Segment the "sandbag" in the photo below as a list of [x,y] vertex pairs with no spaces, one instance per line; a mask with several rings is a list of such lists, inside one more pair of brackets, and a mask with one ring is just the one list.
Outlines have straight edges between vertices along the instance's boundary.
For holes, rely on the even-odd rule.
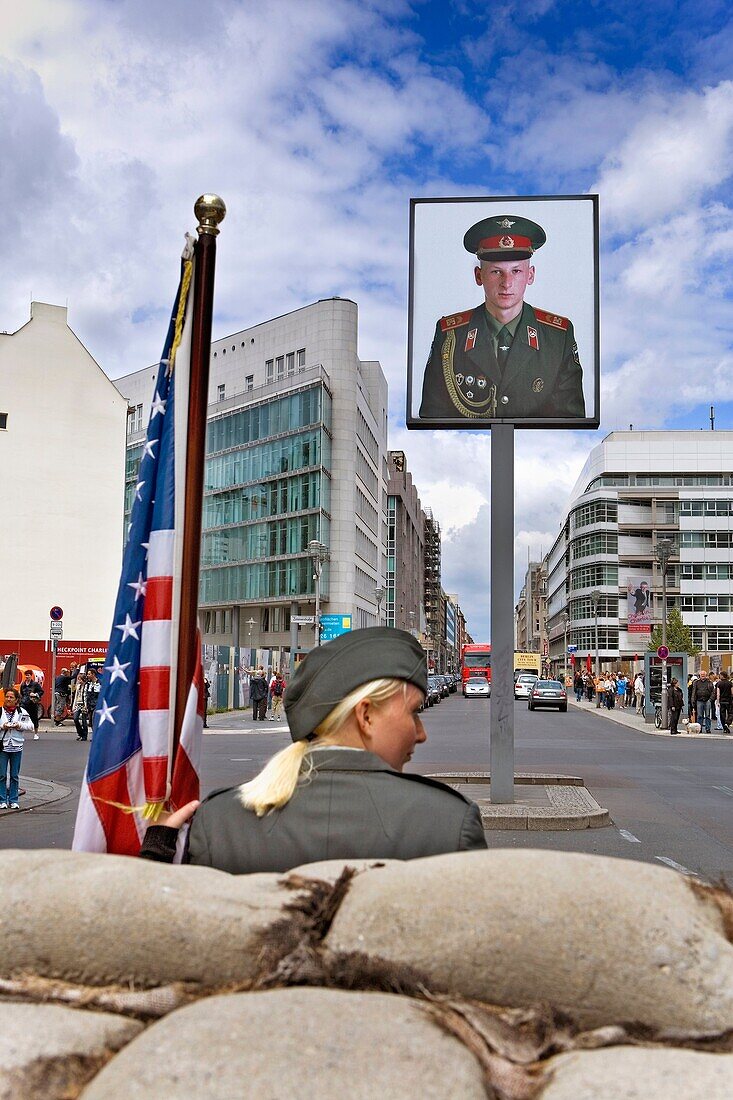
[[412,967],[425,974],[431,988],[511,1006],[545,1002],[573,1013],[585,1027],[633,1020],[655,1028],[676,1027],[697,1033],[733,1029],[733,945],[725,938],[722,914],[713,903],[697,897],[685,878],[672,871],[644,863],[562,852],[509,849],[444,855],[368,870],[355,877],[326,938],[326,946],[334,952],[361,952]]
[[549,1061],[543,1069],[550,1076],[549,1083],[540,1093],[536,1100],[730,1100],[733,1095],[733,1055],[706,1053],[689,1050],[629,1047],[611,1047],[601,1050],[563,1054]]
[[0,978],[29,974],[92,985],[123,984],[150,987],[176,981],[212,984],[250,978],[255,972],[257,963],[255,945],[260,931],[282,917],[282,905],[292,898],[292,892],[279,884],[280,875],[234,876],[204,867],[169,865],[126,857],[73,852],[12,850],[0,853],[0,881],[5,883],[0,919],[3,946],[0,955]]
[[299,988],[212,997],[175,1012],[152,1026],[105,1067],[83,1093],[83,1100],[148,1100],[152,1096],[188,1100],[192,1097],[255,1097],[300,1100],[305,1096],[328,1100],[404,1100],[408,1097],[437,1100],[453,1096],[466,1100],[486,1100],[479,1063],[461,1043],[438,1028],[417,1003],[407,998],[377,993],[357,993],[334,990]]

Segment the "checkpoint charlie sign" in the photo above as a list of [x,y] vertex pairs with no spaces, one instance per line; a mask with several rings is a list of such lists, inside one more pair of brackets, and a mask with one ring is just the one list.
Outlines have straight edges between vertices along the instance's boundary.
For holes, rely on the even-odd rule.
[[473,430],[502,422],[521,427],[589,428],[599,426],[599,331],[598,208],[597,195],[536,198],[517,197],[410,200],[410,272],[408,334],[407,428],[455,428]]

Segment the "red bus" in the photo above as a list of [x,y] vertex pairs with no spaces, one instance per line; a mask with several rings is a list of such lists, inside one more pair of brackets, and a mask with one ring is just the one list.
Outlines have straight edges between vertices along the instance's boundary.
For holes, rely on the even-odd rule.
[[467,644],[462,647],[461,656],[461,675],[462,685],[472,675],[484,675],[491,683],[491,644]]

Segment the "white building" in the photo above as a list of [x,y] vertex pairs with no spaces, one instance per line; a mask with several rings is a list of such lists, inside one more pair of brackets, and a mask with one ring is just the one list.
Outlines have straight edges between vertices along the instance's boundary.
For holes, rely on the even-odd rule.
[[14,333],[0,333],[0,461],[4,482],[2,567],[3,595],[0,607],[0,638],[48,639],[50,606],[60,605],[64,611],[64,636],[71,639],[103,639],[109,635],[120,572],[123,544],[123,523],[118,501],[124,485],[126,402],[67,324],[67,310],[63,307],[33,302],[29,321]]
[[576,644],[580,656],[595,654],[595,621],[591,593],[599,592],[598,649],[602,665],[611,666],[645,652],[650,634],[629,631],[629,607],[634,615],[633,593],[645,582],[649,585],[652,624],[662,620],[662,579],[656,551],[660,537],[672,538],[673,550],[667,573],[668,606],[678,607],[696,645],[717,665],[730,668],[733,637],[733,431],[621,431],[612,433],[593,449],[572,492],[560,532],[547,558],[550,655],[554,662],[561,663],[564,643],[563,614],[568,613],[568,644]]
[[[360,361],[357,348],[358,306],[347,299],[326,299],[212,342],[204,500],[200,601],[205,643],[268,650],[273,664],[282,663],[291,643],[291,615],[315,613],[313,568],[307,544],[315,539],[326,545],[330,555],[320,583],[321,613],[350,616],[353,629],[377,623],[376,590],[384,588],[386,569],[387,384],[379,363]],[[129,403],[127,509],[129,505],[158,367],[152,367],[116,380]],[[313,627],[301,627],[298,649],[313,645]]]

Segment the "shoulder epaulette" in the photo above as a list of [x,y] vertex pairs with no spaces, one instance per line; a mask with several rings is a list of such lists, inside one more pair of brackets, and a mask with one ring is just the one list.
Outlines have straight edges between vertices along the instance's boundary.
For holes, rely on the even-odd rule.
[[534,311],[537,319],[540,322],[562,330],[567,330],[569,325],[569,319],[560,315],[539,309],[535,307]]
[[445,332],[468,323],[471,317],[472,311],[469,311],[453,315],[445,316],[439,321],[442,332]]
[[453,787],[452,787],[441,781],[425,776],[419,774],[402,772],[397,774],[402,778],[436,788],[455,796],[468,805],[473,801]]

